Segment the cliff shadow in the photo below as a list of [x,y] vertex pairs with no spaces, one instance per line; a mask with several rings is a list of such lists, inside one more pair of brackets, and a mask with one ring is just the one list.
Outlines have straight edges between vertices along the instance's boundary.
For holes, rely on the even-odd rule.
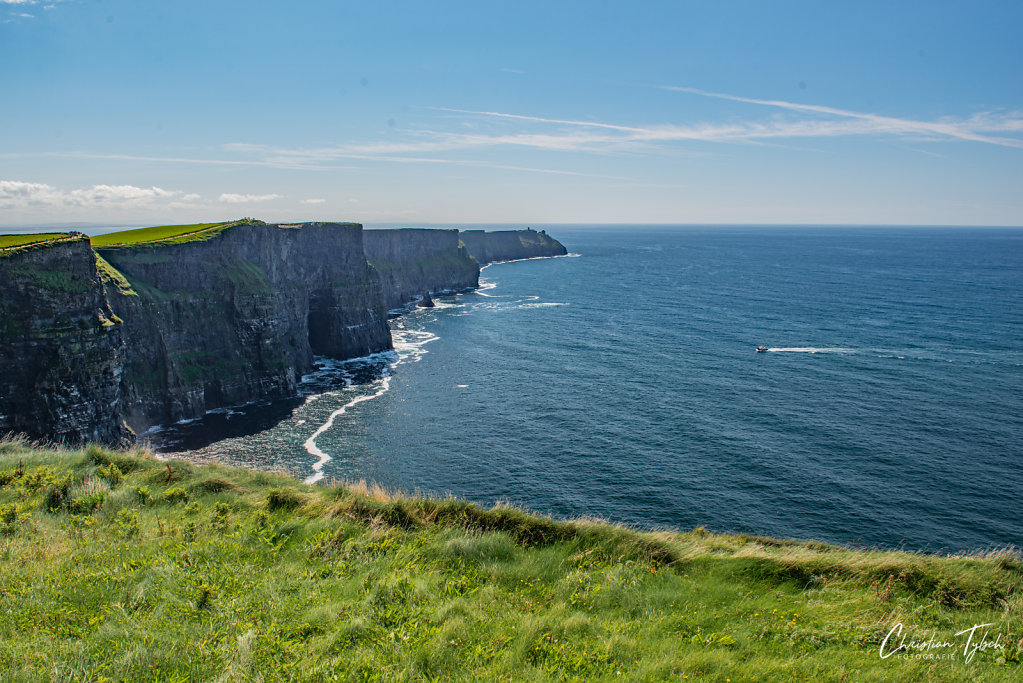
[[308,341],[313,355],[331,355],[335,342],[336,325],[332,313],[332,302],[329,292],[315,291],[309,296],[309,312],[307,318]]
[[216,409],[200,418],[164,426],[141,437],[157,453],[173,453],[203,449],[219,441],[235,438],[246,438],[273,428],[292,417],[296,409],[307,400],[304,396],[266,401],[231,408]]

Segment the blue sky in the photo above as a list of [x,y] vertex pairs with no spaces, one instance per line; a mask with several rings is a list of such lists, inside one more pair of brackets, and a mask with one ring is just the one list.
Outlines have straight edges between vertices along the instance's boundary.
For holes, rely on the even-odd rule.
[[329,219],[408,224],[603,222],[1023,225],[1023,3],[1015,2],[351,2],[0,0],[0,226],[84,221],[136,225],[226,219],[247,215],[273,220]]

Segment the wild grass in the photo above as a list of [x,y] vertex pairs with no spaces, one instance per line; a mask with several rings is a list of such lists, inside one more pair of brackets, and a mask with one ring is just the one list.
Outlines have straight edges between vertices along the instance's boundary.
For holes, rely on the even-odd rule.
[[36,234],[14,234],[0,235],[0,249],[15,247],[54,240],[68,237],[68,233],[40,233]]
[[97,254],[95,255],[97,271],[104,284],[109,286],[115,290],[123,296],[138,296],[138,294],[124,275],[101,256]]
[[107,247],[132,245],[173,240],[174,242],[189,241],[193,239],[201,239],[210,237],[221,229],[235,224],[238,222],[218,222],[197,224],[158,226],[114,232],[92,237],[91,242],[94,247]]
[[[553,520],[509,507],[486,509],[463,501],[412,498],[368,484],[309,486],[279,474],[156,459],[143,451],[55,450],[7,439],[0,451],[0,680],[504,680],[829,680],[1019,680],[1021,669],[1023,559],[1010,550],[958,557],[857,550],[823,544],[716,534],[704,531],[646,533],[598,522]],[[980,623],[1003,647],[985,649],[966,662],[958,644],[951,659],[880,658],[880,643],[897,622],[917,639],[953,639],[956,632]]]

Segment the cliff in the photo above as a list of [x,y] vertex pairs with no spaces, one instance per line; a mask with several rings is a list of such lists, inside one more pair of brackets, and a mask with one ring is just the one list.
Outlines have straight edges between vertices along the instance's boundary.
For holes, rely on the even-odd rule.
[[89,441],[117,444],[154,425],[199,417],[211,409],[295,395],[302,375],[312,370],[314,354],[345,360],[392,348],[386,311],[436,293],[464,291],[478,286],[479,262],[563,254],[564,246],[533,230],[500,232],[404,229],[363,231],[361,225],[333,223],[270,225],[246,219],[238,222],[155,227],[101,236],[91,242],[80,233],[0,236],[0,434],[20,431],[32,437],[74,443]]
[[347,359],[392,348],[377,278],[363,256],[361,225],[319,223],[289,226],[248,223],[221,230],[209,239],[96,248],[99,254],[124,277],[125,283],[108,282],[107,290],[112,310],[124,321],[124,337],[130,341],[125,352],[122,410],[129,425],[139,431],[152,425],[197,417],[214,408],[294,395],[302,375],[312,369],[313,354]]
[[379,274],[386,306],[390,309],[396,309],[413,301],[424,294],[462,291],[478,287],[479,265],[460,242],[458,230],[428,229],[395,229],[391,230],[366,230],[363,234],[366,257]]
[[0,409],[0,433],[21,432],[59,442],[99,441],[109,443],[123,442],[130,436],[120,420],[120,387],[124,347],[121,325],[108,304],[88,239],[61,235],[55,240],[0,250]]
[[497,231],[469,230],[460,232],[459,237],[472,256],[482,265],[494,262],[529,258],[559,256],[567,254],[566,248],[557,240],[547,235],[545,231],[538,232],[531,229],[510,231]]

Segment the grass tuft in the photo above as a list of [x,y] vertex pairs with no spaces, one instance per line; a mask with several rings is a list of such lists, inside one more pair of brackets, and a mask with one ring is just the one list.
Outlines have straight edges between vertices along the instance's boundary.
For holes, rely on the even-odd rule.
[[[561,521],[504,506],[488,509],[462,501],[421,499],[365,484],[313,487],[278,474],[155,459],[144,451],[58,450],[11,438],[0,442],[0,675],[2,680],[564,680],[861,680],[984,681],[1017,680],[1023,675],[1023,559],[1014,548],[956,557],[845,548],[826,544],[718,534],[705,530],[646,533],[593,520]],[[963,658],[960,647],[946,660],[878,656],[880,645],[898,623],[912,639],[955,639],[956,631],[987,623],[987,639],[1000,643]]]

